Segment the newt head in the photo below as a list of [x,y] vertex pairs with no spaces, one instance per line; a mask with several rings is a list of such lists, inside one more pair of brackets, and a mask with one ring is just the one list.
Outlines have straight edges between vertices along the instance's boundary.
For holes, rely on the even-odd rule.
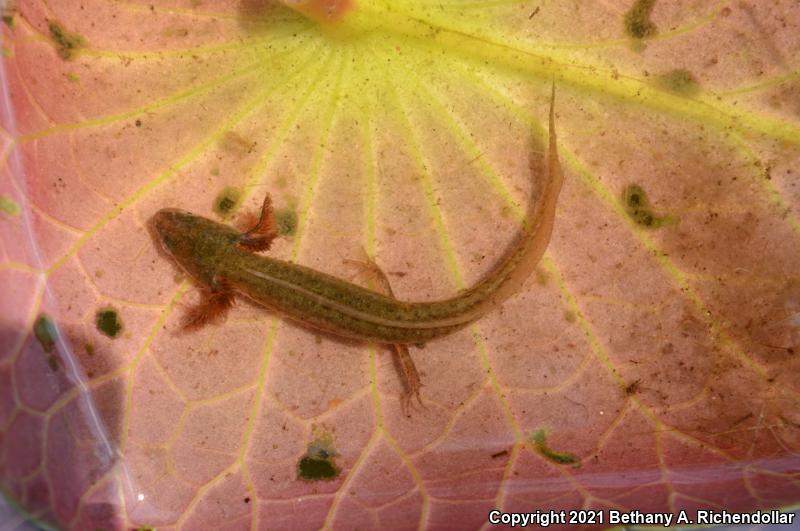
[[182,254],[180,249],[186,246],[185,238],[193,232],[192,228],[194,225],[193,214],[176,209],[161,209],[149,220],[149,227],[153,235],[163,250],[171,257],[177,258]]
[[149,221],[149,228],[151,232],[163,251],[191,274],[197,278],[197,271],[192,271],[204,257],[213,257],[227,252],[235,246],[241,237],[241,233],[231,227],[197,215],[178,209],[167,208],[158,211]]

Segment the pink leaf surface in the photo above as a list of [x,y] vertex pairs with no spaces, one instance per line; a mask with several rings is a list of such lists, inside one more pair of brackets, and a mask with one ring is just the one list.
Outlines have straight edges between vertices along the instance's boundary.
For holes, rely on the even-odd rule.
[[[116,529],[473,528],[487,525],[488,511],[600,509],[655,511],[772,509],[800,503],[800,360],[800,223],[796,214],[800,200],[800,5],[796,2],[605,1],[497,2],[218,0],[21,0],[5,7],[2,29],[2,121],[0,183],[0,486],[4,494],[37,520],[66,529]],[[200,292],[159,253],[145,223],[160,208],[177,207],[219,220],[219,194],[231,193],[236,215],[257,210],[266,192],[273,195],[284,231],[269,253],[351,280],[358,274],[346,260],[374,254],[400,300],[446,299],[490,271],[517,231],[544,157],[550,83],[557,84],[556,121],[566,178],[551,244],[534,277],[505,306],[462,331],[410,351],[422,377],[424,407],[402,414],[400,383],[388,349],[325,336],[240,300],[225,321],[188,334],[179,330],[181,317]]]

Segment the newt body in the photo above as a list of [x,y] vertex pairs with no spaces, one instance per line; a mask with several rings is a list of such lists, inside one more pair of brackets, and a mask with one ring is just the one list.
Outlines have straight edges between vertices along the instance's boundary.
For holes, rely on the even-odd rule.
[[[515,244],[495,268],[474,286],[446,300],[427,302],[406,302],[362,287],[308,267],[256,254],[248,243],[252,237],[229,226],[186,212],[174,209],[162,209],[153,216],[151,224],[164,250],[199,283],[209,289],[211,296],[229,297],[237,293],[295,320],[341,336],[394,344],[421,343],[454,332],[489,312],[518,290],[535,268],[549,243],[554,221],[556,204],[563,178],[557,153],[552,96],[549,125],[550,135],[546,169],[538,203],[532,200],[527,217]],[[231,303],[226,299],[216,305],[224,310]],[[263,223],[269,204],[268,199],[261,216]]]

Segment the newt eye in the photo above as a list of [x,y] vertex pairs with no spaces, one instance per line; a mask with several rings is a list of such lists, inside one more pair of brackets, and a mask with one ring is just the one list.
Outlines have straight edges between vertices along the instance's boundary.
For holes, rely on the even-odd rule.
[[162,237],[160,241],[161,241],[162,246],[166,251],[170,252],[174,251],[175,246],[176,242],[171,238],[168,236],[164,237]]

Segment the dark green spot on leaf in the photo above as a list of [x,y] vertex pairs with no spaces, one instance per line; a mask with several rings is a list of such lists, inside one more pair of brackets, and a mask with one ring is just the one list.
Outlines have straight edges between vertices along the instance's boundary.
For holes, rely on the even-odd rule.
[[59,56],[65,60],[69,60],[73,58],[76,53],[80,48],[84,47],[86,43],[82,36],[68,31],[57,21],[49,21],[48,25],[51,38],[56,45]]
[[557,452],[548,447],[546,440],[546,433],[544,429],[539,429],[531,434],[530,439],[531,442],[539,453],[548,459],[558,464],[576,465],[580,464],[578,457],[573,454],[565,452]]
[[49,317],[44,314],[40,314],[34,324],[33,331],[36,338],[39,342],[45,352],[49,353],[52,352],[54,347],[57,336],[57,330],[55,325]]
[[298,225],[298,217],[295,211],[289,208],[284,208],[275,212],[275,219],[278,232],[280,236],[290,236],[294,234]]
[[338,470],[333,462],[326,459],[316,459],[309,457],[303,457],[298,464],[298,475],[299,479],[309,481],[326,480],[330,480],[334,478],[338,475]]
[[225,187],[217,196],[214,202],[213,209],[219,216],[224,218],[230,215],[238,206],[243,192],[239,189],[234,187]]
[[3,22],[10,28],[14,29],[14,19],[13,15],[3,15],[2,18]]
[[652,10],[655,4],[655,0],[636,0],[630,10],[625,14],[624,21],[626,33],[630,36],[637,39],[643,39],[655,35],[657,31],[655,24],[650,19]]
[[122,324],[116,310],[110,307],[99,310],[96,314],[96,325],[98,330],[105,335],[111,338],[114,338],[118,336],[122,328]]
[[332,446],[332,437],[328,434],[323,434],[309,444],[306,455],[301,458],[298,464],[298,479],[308,481],[331,480],[338,476],[340,471],[334,461],[336,453]]

